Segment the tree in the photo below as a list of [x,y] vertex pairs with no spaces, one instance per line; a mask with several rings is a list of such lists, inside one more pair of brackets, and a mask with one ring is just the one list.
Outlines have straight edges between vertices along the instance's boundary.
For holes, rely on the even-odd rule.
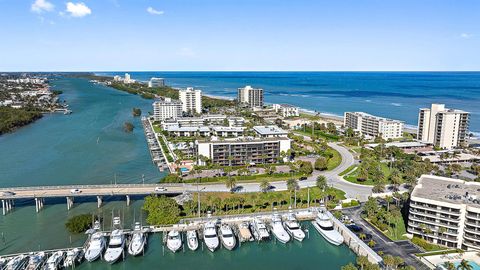
[[287,182],[287,189],[291,192],[293,192],[299,189],[298,181],[294,179],[288,179]]
[[376,245],[376,243],[373,239],[368,242],[368,246],[372,248]]
[[358,270],[358,268],[352,263],[350,263],[346,265],[341,267],[341,270]]
[[391,269],[395,264],[395,261],[393,256],[391,255],[386,255],[383,257],[383,261],[384,263],[387,268],[387,269]]
[[266,180],[264,178],[260,184],[260,188],[263,193],[264,191],[264,193],[268,191],[270,187],[270,183]]
[[152,225],[161,225],[174,224],[179,222],[180,216],[181,211],[178,205],[175,200],[162,195],[163,196],[158,197],[154,196],[150,196],[146,197],[142,209],[147,212],[147,222]]
[[370,263],[367,257],[365,256],[358,256],[356,260],[357,265],[360,266],[360,269],[363,270],[367,267]]
[[469,263],[467,260],[463,259],[462,260],[458,266],[457,265],[457,270],[473,270],[473,266],[470,264]]
[[455,265],[451,262],[450,261],[446,261],[443,263],[443,267],[447,270],[456,270],[456,269]]
[[123,126],[124,131],[130,133],[133,131],[134,127],[134,125],[130,122],[125,122]]
[[326,170],[328,167],[328,162],[326,158],[324,157],[320,157],[315,161],[314,166],[314,168],[321,171]]
[[405,262],[403,258],[398,256],[395,256],[394,259],[394,268],[397,269]]
[[316,181],[316,185],[320,190],[324,190],[327,186],[327,180],[325,176],[321,175],[317,177]]
[[364,240],[366,239],[366,234],[364,233],[360,233],[359,235],[359,239]]
[[82,214],[80,215],[74,216],[68,219],[65,225],[67,229],[70,233],[81,233],[86,231],[91,228],[92,224],[92,220],[95,219],[89,214]]
[[132,111],[132,115],[135,117],[137,117],[141,115],[141,109],[139,108],[133,108]]
[[236,184],[236,180],[237,179],[230,177],[226,179],[225,184],[227,188],[228,189],[233,192],[233,190],[236,186],[237,182]]

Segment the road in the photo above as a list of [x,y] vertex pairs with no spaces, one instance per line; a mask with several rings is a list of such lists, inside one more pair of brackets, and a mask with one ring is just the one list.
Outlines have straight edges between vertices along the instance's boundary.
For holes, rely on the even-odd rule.
[[[171,193],[194,192],[198,191],[207,192],[229,192],[224,183],[213,183],[211,184],[202,184],[198,185],[194,184],[148,184],[144,185],[140,184],[110,185],[77,185],[65,186],[14,188],[16,187],[0,189],[0,199],[5,199],[58,197],[104,196],[111,195],[146,195],[154,193],[155,187],[162,186],[168,189],[164,192],[157,193]],[[371,193],[372,187],[351,183],[343,179],[339,174],[354,164],[355,161],[352,154],[345,148],[335,143],[329,143],[328,145],[340,153],[342,160],[339,166],[330,171],[319,171],[315,170],[312,175],[305,180],[299,182],[300,188],[312,187],[316,185],[316,180],[319,175],[324,175],[327,179],[327,183],[331,186],[342,190],[346,192],[347,197],[354,198],[365,201]],[[237,184],[243,187],[242,192],[261,192],[260,183],[247,182]],[[274,187],[273,191],[282,191],[287,190],[287,186],[286,181],[277,181],[269,183]],[[72,193],[71,189],[80,189],[81,193]],[[11,192],[13,194],[6,193],[6,191]]]

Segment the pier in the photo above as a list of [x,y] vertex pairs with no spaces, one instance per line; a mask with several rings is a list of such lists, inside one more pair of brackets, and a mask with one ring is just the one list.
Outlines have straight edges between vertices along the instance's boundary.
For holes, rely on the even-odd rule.
[[148,118],[144,116],[141,121],[142,123],[150,154],[152,158],[152,161],[159,169],[162,172],[167,169],[168,169],[170,173],[174,173],[175,169],[172,167],[168,161],[166,153],[163,150],[153,129],[153,126]]

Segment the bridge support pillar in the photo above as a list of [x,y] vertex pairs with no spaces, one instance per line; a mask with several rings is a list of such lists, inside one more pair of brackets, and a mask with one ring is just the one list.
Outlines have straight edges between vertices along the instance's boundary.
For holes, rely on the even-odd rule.
[[6,205],[5,200],[2,200],[2,207],[3,215],[6,215]]
[[103,200],[102,196],[97,196],[97,208],[100,208],[102,206]]
[[130,201],[130,196],[128,195],[126,195],[126,202],[127,206],[130,206],[131,200]]
[[67,201],[67,210],[70,210],[73,206],[73,197],[66,197]]
[[39,198],[35,198],[36,213],[38,213],[40,210],[40,203]]

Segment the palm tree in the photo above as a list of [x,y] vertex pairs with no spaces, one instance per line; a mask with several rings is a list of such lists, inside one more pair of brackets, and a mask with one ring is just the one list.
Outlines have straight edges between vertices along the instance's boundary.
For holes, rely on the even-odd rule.
[[473,270],[473,266],[470,264],[469,263],[467,260],[463,259],[462,260],[458,266],[457,265],[457,270]]
[[362,233],[361,234],[360,232],[359,237],[361,240],[365,240],[366,238],[366,234]]
[[262,180],[261,184],[260,182],[260,187],[261,191],[265,193],[266,192],[267,192],[270,187],[270,183],[266,180]]
[[360,265],[360,269],[362,270],[370,263],[367,257],[365,256],[358,256],[356,262],[359,267]]
[[376,245],[376,243],[373,239],[369,241],[368,246],[372,248]]
[[455,265],[451,262],[450,261],[446,261],[443,263],[443,267],[447,270],[456,270],[456,269]]
[[383,257],[383,261],[385,265],[388,268],[386,269],[391,269],[395,263],[394,257],[390,255],[386,255]]
[[325,176],[321,175],[317,177],[316,181],[316,185],[320,190],[324,190],[327,186],[327,180]]
[[[291,179],[287,180],[287,188],[290,192],[290,200],[291,198],[292,191],[293,193],[294,191],[296,196],[296,192],[299,188],[299,187],[298,183],[296,179]],[[296,203],[296,197],[295,199],[295,205]]]
[[236,182],[235,178],[229,177],[225,182],[227,189],[228,189],[233,192],[233,190],[236,186]]

